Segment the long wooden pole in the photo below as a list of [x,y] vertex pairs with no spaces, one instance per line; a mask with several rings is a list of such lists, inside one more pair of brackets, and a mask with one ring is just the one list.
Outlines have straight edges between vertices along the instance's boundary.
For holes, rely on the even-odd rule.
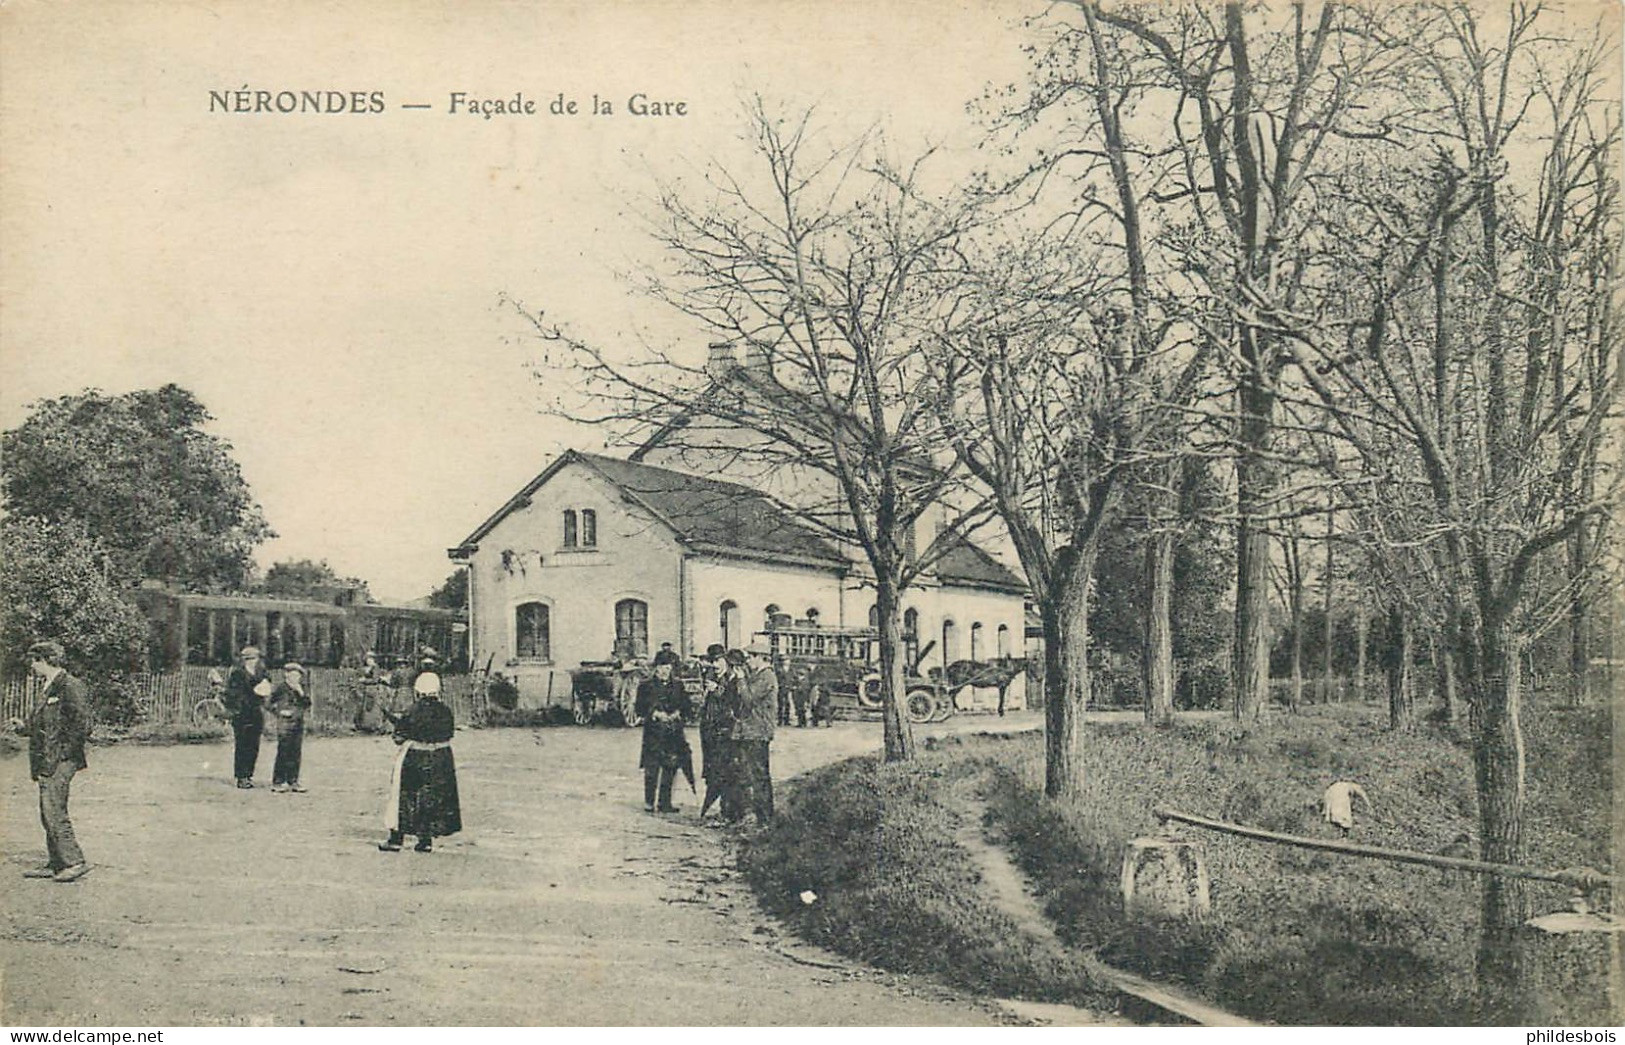
[[1285,834],[1189,814],[1163,807],[1155,807],[1153,812],[1162,822],[1175,821],[1206,829],[1272,843],[1402,863],[1416,864],[1449,870],[1555,882],[1586,890],[1613,885],[1616,878],[1589,868],[1554,870],[1452,857],[1410,850],[1398,850],[1357,843],[1342,842]]

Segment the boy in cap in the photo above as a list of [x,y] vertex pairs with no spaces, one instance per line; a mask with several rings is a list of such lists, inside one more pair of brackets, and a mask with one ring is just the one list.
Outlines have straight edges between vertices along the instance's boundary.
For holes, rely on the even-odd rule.
[[299,782],[301,764],[303,724],[305,713],[313,704],[304,686],[302,666],[292,661],[283,666],[284,678],[274,688],[266,706],[273,717],[278,738],[278,745],[274,765],[273,792],[302,792],[306,790]]

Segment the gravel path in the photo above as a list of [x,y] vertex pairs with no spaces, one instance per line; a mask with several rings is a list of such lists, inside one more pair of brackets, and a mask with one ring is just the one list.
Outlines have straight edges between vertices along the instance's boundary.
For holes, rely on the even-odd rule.
[[[730,869],[722,833],[695,825],[696,799],[684,793],[682,814],[657,818],[643,813],[635,730],[568,729],[460,731],[455,742],[467,829],[426,854],[377,852],[379,809],[394,748],[385,738],[309,738],[305,751],[305,796],[235,790],[229,779],[229,745],[94,748],[73,789],[74,821],[94,871],[74,885],[20,879],[20,871],[43,861],[43,842],[25,757],[0,761],[3,888],[0,892],[0,1022],[12,1025],[982,1025],[1011,1021],[1007,1011],[925,981],[878,973],[779,938]],[[878,724],[840,723],[830,730],[786,730],[773,746],[776,779],[878,746]],[[923,735],[1038,726],[1036,714],[999,719],[966,716],[921,731]],[[268,774],[273,748],[266,744],[260,770]]]

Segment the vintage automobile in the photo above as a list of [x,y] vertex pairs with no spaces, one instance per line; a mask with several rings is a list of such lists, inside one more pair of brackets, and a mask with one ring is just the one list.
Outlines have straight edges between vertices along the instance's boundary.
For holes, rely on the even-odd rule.
[[[781,683],[797,707],[813,708],[828,707],[833,717],[878,717],[882,707],[876,630],[872,628],[833,627],[807,622],[776,621],[767,630],[755,633],[769,648]],[[916,663],[905,672],[905,713],[915,723],[944,720],[954,713],[953,703],[938,680],[919,676]]]

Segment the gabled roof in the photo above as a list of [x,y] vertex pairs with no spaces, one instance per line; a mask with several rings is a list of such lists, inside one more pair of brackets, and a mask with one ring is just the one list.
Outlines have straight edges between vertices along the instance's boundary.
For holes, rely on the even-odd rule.
[[571,450],[558,458],[448,554],[459,559],[472,552],[483,538],[513,511],[528,506],[533,495],[566,465],[579,462],[619,489],[625,496],[667,526],[680,542],[695,551],[845,568],[849,561],[807,525],[757,490],[744,486],[626,460]]
[[935,570],[939,581],[945,584],[973,586],[1017,594],[1026,594],[1029,588],[1017,575],[987,552],[978,547],[962,534],[956,534],[936,561]]

